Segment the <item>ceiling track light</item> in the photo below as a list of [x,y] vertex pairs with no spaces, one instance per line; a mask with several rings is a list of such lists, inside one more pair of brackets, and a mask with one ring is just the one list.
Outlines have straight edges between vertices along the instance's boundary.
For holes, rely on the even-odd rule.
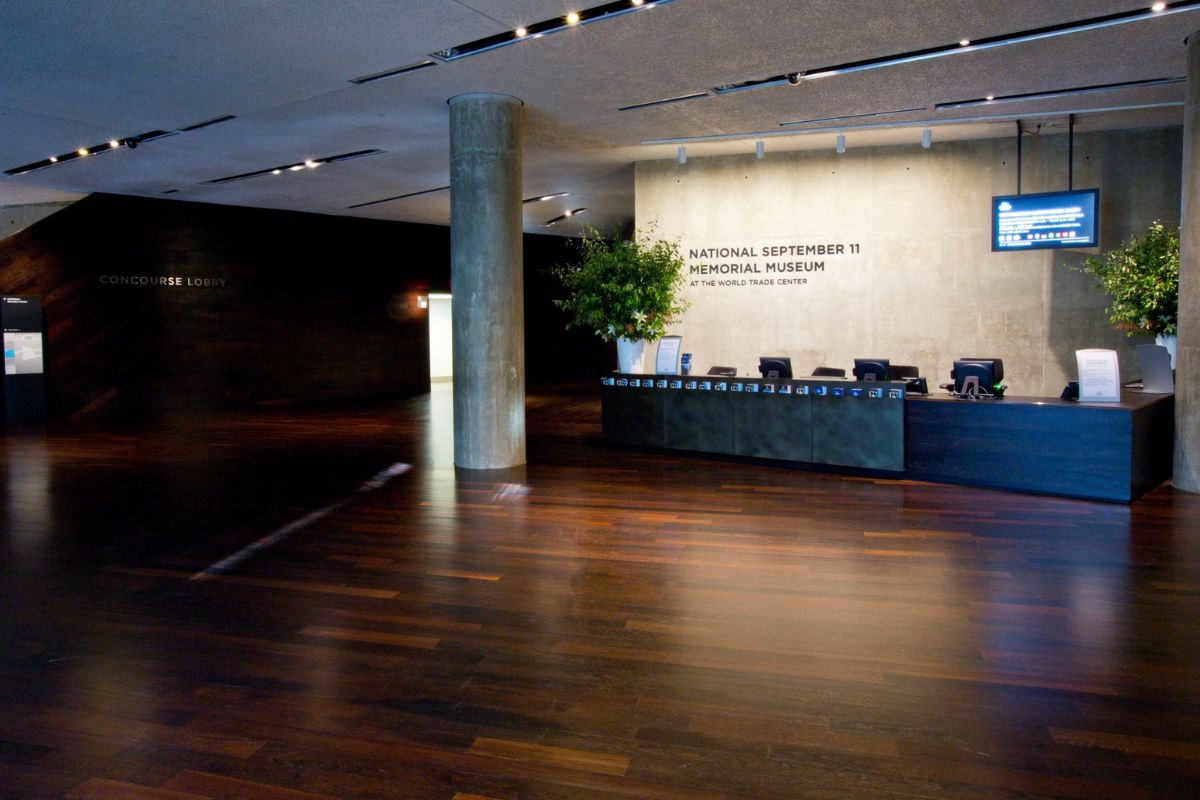
[[712,89],[718,95],[734,92],[800,83],[806,81],[917,62],[966,53],[1031,42],[1138,22],[1167,15],[1198,10],[1200,0],[1178,0],[1178,2],[1158,4],[1154,7],[1137,9],[973,40],[963,39],[951,44],[796,72],[726,84]]
[[536,40],[546,35],[635,12],[648,10],[657,6],[669,4],[675,0],[657,0],[653,2],[634,2],[630,0],[618,0],[541,21],[520,26],[502,33],[436,51],[430,56],[442,62],[450,62],[466,57],[476,55],[520,42]]
[[555,193],[532,197],[522,200],[523,204],[528,204],[547,201],[558,198],[569,196],[570,192],[563,191]]
[[679,165],[684,165],[687,161],[686,147],[682,145],[678,146],[677,160]]
[[643,146],[671,146],[728,141],[742,141],[760,138],[784,137],[834,133],[849,130],[869,130],[928,127],[970,124],[1007,122],[1017,119],[1066,117],[1071,114],[1080,116],[1092,114],[1174,108],[1182,108],[1185,104],[1181,101],[1168,101],[1164,102],[1115,105],[1098,108],[1079,108],[1040,112],[1031,112],[997,115],[980,115],[960,117],[931,117],[915,120],[891,121],[785,130],[761,130],[699,136],[641,140],[639,144]]
[[921,144],[924,149],[930,149],[932,144],[932,132],[930,128],[927,127],[922,130],[922,137]]
[[786,127],[822,123],[839,122],[851,120],[870,118],[926,111],[926,107],[912,107],[914,108],[901,109],[821,118],[817,118],[779,123],[781,127]]
[[764,158],[765,152],[765,146],[764,142],[761,138],[756,141],[755,150],[755,157],[760,160]]
[[290,171],[294,172],[306,169],[312,169],[324,164],[330,164],[383,153],[382,149],[366,149],[326,157],[279,165],[249,172],[203,181],[203,185],[219,185],[244,180],[269,174],[278,175],[285,171]]
[[844,134],[838,134],[836,141],[836,152],[839,154],[844,154],[846,150],[846,138]]
[[437,62],[426,59],[412,64],[387,70],[380,72],[349,79],[349,82],[358,85],[365,84],[388,78],[409,74],[429,68],[437,66]]
[[581,208],[569,209],[563,213],[563,214],[544,223],[544,225],[548,227],[572,218],[587,210],[586,206]]
[[450,190],[450,186],[447,185],[398,195],[351,205],[346,207],[348,209],[356,209],[389,202],[414,197]]
[[989,95],[984,98],[939,103],[934,106],[935,110],[948,110],[992,104],[1050,99],[1135,88],[1142,88],[1177,84],[1185,81],[1185,77],[1169,77],[1069,88],[1002,96]]
[[70,152],[49,156],[43,160],[5,170],[3,174],[9,177],[18,176],[53,166],[60,165],[99,154],[127,148],[135,149],[142,143],[174,135],[177,131],[153,130],[133,136],[111,139],[103,143],[87,147],[82,147]]
[[650,101],[619,107],[616,111],[631,111],[678,103],[710,96],[708,92],[700,92],[680,96]]
[[215,125],[230,121],[237,118],[233,115],[224,115],[192,124],[188,126],[180,128],[178,132],[191,132]]

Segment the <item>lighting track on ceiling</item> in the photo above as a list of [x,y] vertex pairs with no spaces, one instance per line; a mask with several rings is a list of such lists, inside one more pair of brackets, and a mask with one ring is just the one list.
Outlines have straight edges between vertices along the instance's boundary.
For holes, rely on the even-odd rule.
[[210,180],[202,181],[203,185],[220,185],[249,179],[269,174],[279,175],[288,171],[300,171],[306,169],[313,169],[322,165],[336,163],[383,153],[382,149],[365,149],[331,156],[290,163]]
[[526,41],[540,39],[547,35],[584,25],[666,5],[675,0],[618,0],[545,20],[520,26],[513,30],[436,51],[430,55],[441,62],[450,62]]
[[558,198],[569,196],[570,192],[563,191],[524,199],[522,204],[529,204],[547,201]]
[[799,129],[756,131],[722,134],[643,140],[639,144],[643,146],[668,145],[686,145],[710,142],[750,140],[768,138],[820,134],[839,133],[844,131],[915,127],[920,128],[964,124],[976,124],[1053,117],[1065,117],[1072,114],[1079,116],[1091,114],[1184,107],[1183,101],[1122,105],[1097,108],[1080,108],[1041,112],[1027,112],[1011,114],[947,118],[929,118],[914,120],[880,122],[825,126]]
[[917,112],[926,112],[926,107],[911,108],[858,114],[793,121],[780,123],[781,127],[804,125],[808,124],[838,122],[852,120],[870,118]]
[[449,185],[397,195],[347,206],[346,209],[356,209],[398,200],[429,194],[449,190]]
[[1113,91],[1124,89],[1163,86],[1184,83],[1185,77],[1171,77],[1097,85],[991,97],[939,103],[934,106],[935,110],[947,110],[994,105],[1004,103],[1047,99]]
[[176,135],[195,131],[235,119],[234,115],[224,115],[173,130],[155,130],[129,136],[112,139],[102,144],[77,148],[76,150],[3,171],[5,176],[11,177],[20,175],[121,149],[135,149],[141,144]]
[[178,132],[192,132],[226,122],[230,121],[236,118],[234,115],[223,115],[180,128]]
[[436,66],[436,62],[428,60],[424,60],[412,64],[372,74],[349,79],[350,83],[361,85],[384,79],[412,73],[425,69]]
[[175,135],[179,132],[155,130],[131,136],[124,137],[88,147],[81,147],[76,150],[17,167],[5,170],[4,174],[9,177],[20,175],[121,149],[134,149],[143,143]]
[[626,111],[637,110],[679,103],[710,96],[708,92],[700,92],[680,96],[650,101],[619,107],[617,111]]
[[1200,6],[1200,0],[1177,0],[1177,2],[1158,4],[1151,8],[1143,8],[974,40],[963,39],[956,43],[772,76],[726,84],[713,88],[712,92],[718,95],[784,85],[794,85],[817,79],[883,68],[1046,39],[1112,27],[1195,10]]
[[586,206],[581,208],[571,209],[568,210],[561,215],[545,222],[544,226],[549,227],[578,215],[587,210]]

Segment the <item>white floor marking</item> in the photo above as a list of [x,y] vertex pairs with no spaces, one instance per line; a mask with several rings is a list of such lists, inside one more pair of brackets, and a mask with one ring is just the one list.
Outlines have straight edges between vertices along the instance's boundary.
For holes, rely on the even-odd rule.
[[[310,526],[347,505],[354,498],[350,497],[316,510],[283,526],[227,557],[194,574],[189,578],[189,582],[205,580],[212,576],[222,574],[254,555],[279,543],[293,534]],[[359,486],[355,491],[355,495],[363,494],[380,488],[393,478],[406,472],[412,468],[410,464],[396,463],[383,470]]]

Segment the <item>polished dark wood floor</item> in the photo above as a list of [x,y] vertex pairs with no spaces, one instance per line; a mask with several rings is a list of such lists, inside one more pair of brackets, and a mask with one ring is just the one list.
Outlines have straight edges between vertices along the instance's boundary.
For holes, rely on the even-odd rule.
[[[597,399],[590,388],[530,398],[528,468],[495,474],[455,474],[444,393],[377,411],[244,414],[132,432],[61,432],[0,437],[0,798],[320,800],[335,798],[429,798],[433,800],[617,798],[1200,798],[1200,498],[1161,487],[1131,507],[821,474],[767,465],[608,448],[599,440]],[[275,531],[280,538],[226,571],[192,576]],[[355,493],[362,483],[398,461],[413,467],[373,490]]]

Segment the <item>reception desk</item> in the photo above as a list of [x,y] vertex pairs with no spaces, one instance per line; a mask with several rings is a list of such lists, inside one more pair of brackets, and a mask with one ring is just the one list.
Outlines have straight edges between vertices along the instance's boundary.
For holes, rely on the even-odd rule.
[[621,374],[606,377],[601,388],[603,437],[613,443],[760,458],[828,468],[849,468],[896,477],[1128,503],[1171,476],[1174,396],[1125,392],[1120,403],[1083,403],[1040,398],[1011,397],[996,401],[968,401],[945,396],[907,396],[903,382],[869,382],[814,378],[775,380]]
[[1084,403],[1043,398],[1009,397],[999,401],[964,401],[946,396],[910,397],[906,402],[906,473],[909,478],[983,486],[1047,494],[1128,502],[1168,479],[1172,470],[1174,423],[1174,395],[1124,391],[1120,403]]

